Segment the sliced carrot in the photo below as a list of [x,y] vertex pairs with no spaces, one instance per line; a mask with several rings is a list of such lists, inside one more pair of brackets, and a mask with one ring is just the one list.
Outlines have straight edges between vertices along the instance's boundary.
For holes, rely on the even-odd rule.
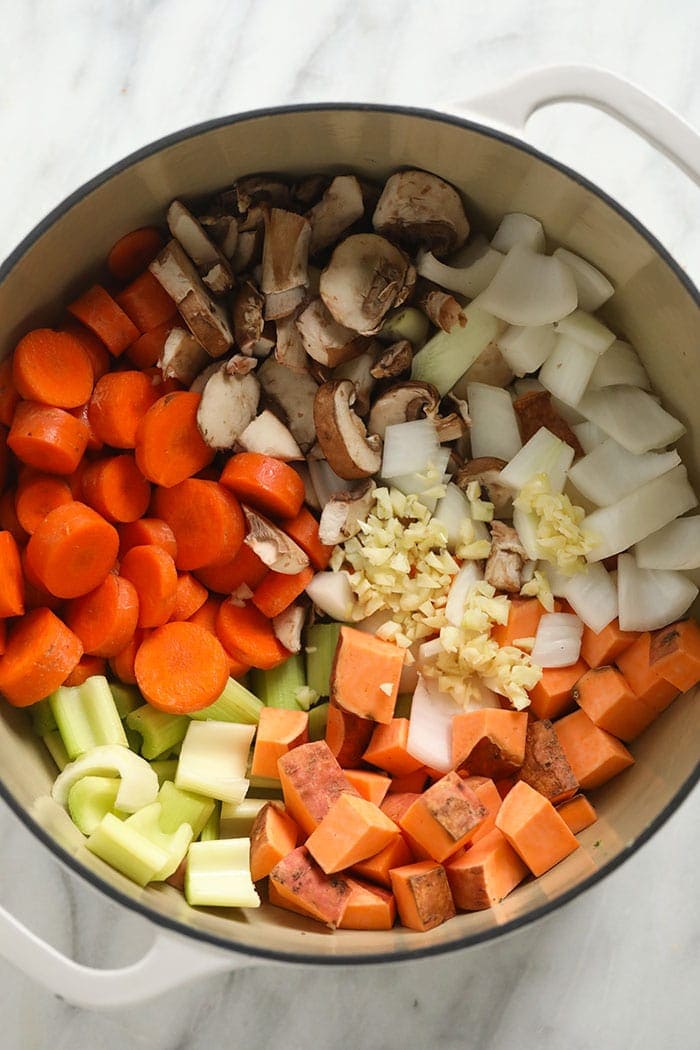
[[61,685],[76,666],[82,655],[82,647],[80,641],[53,612],[45,608],[38,608],[28,613],[14,625],[9,634],[5,652],[0,659],[0,691],[13,706],[20,707],[28,706],[46,697]]
[[94,333],[102,341],[113,356],[118,357],[132,343],[138,338],[140,332],[127,315],[102,286],[95,284],[67,307],[68,311]]
[[219,610],[216,627],[218,637],[228,652],[242,662],[250,666],[262,669],[271,669],[286,660],[289,653],[275,636],[271,623],[251,604],[240,606],[224,600]]
[[301,548],[307,555],[314,569],[321,570],[327,568],[334,546],[321,543],[319,536],[319,523],[306,506],[302,506],[296,517],[286,519],[283,523],[283,529]]
[[495,826],[495,819],[501,804],[501,797],[494,781],[486,777],[475,775],[465,777],[465,782],[472,790],[481,804],[486,808],[486,814],[479,826],[472,835],[471,842],[475,843],[486,836]]
[[0,423],[8,427],[11,425],[16,407],[21,397],[15,388],[12,376],[13,364],[11,355],[0,362]]
[[239,659],[230,652],[217,633],[217,620],[222,603],[220,599],[210,596],[196,612],[187,621],[197,624],[219,639],[223,646],[229,660],[229,673],[231,678],[239,678],[246,674],[251,665]]
[[606,626],[601,632],[595,633],[588,627],[584,625],[581,647],[581,657],[587,663],[589,667],[593,668],[613,663],[621,653],[633,643],[639,636],[637,632],[622,631],[619,626],[619,621],[616,619]]
[[64,479],[55,476],[28,471],[22,475],[17,484],[15,499],[15,509],[19,523],[26,532],[31,534],[51,510],[65,503],[71,502],[73,498],[70,487]]
[[133,449],[136,445],[138,427],[147,412],[158,400],[158,393],[147,376],[141,372],[128,370],[108,373],[97,381],[89,402],[88,413],[95,435],[106,444],[119,449]]
[[15,492],[11,489],[7,489],[0,497],[0,529],[10,532],[18,545],[22,547],[26,544],[29,538],[29,534],[24,530],[20,524],[16,514],[15,501]]
[[233,456],[226,464],[219,480],[242,501],[273,517],[292,518],[299,514],[304,500],[304,485],[300,477],[288,464],[264,454],[243,452]]
[[24,613],[24,582],[18,546],[12,534],[3,530],[0,534],[0,618],[20,616]]
[[214,481],[189,478],[169,488],[157,488],[154,493],[153,504],[154,513],[169,525],[175,536],[177,544],[176,566],[182,570],[195,570],[207,565],[229,562],[241,548],[245,533],[245,523],[242,511],[236,497]]
[[309,834],[316,828],[338,797],[346,792],[359,797],[358,793],[348,780],[324,741],[318,741],[298,746],[278,759],[278,772],[286,809],[305,834]]
[[393,717],[404,660],[404,651],[391,643],[355,629],[343,626],[340,631],[331,677],[331,700],[346,711],[383,723],[389,723]]
[[125,684],[136,684],[136,677],[134,667],[136,654],[143,641],[150,632],[137,628],[134,634],[125,647],[117,654],[109,660],[109,666],[116,677]]
[[499,830],[495,828],[469,849],[446,862],[445,869],[455,904],[461,910],[473,911],[486,909],[503,900],[529,873],[528,867]]
[[390,872],[392,888],[402,926],[422,932],[435,928],[457,914],[444,867],[433,861],[427,860],[395,868]]
[[3,655],[5,653],[7,641],[7,620],[0,620],[0,655]]
[[102,450],[104,443],[95,432],[90,420],[89,411],[89,402],[68,411],[72,415],[86,426],[88,431],[88,437],[86,450],[90,452],[96,452]]
[[79,342],[88,355],[92,366],[93,376],[93,383],[111,369],[111,358],[104,344],[96,335],[83,325],[76,321],[70,320],[61,327],[60,331],[67,333]]
[[141,644],[136,654],[134,668],[137,683],[142,693],[151,705],[167,713],[184,714],[206,708],[221,695],[228,679],[228,661],[222,646],[210,633],[194,624],[186,622],[172,622],[157,628]]
[[597,813],[588,799],[583,795],[579,794],[557,806],[557,811],[574,835],[577,834],[597,821]]
[[434,860],[443,861],[469,842],[475,831],[486,817],[486,807],[463,779],[453,772],[448,773],[425,791],[409,807],[399,821],[399,826],[410,835]]
[[581,787],[586,790],[598,787],[634,763],[634,758],[623,744],[615,737],[596,726],[583,709],[577,711],[556,722],[554,728],[574,774]]
[[375,805],[359,796],[346,793],[339,796],[306,841],[306,848],[326,874],[336,873],[375,854],[401,835],[398,826]]
[[4,490],[7,480],[10,467],[10,453],[7,444],[7,431],[4,427],[0,426],[0,493]]
[[86,449],[89,435],[87,426],[63,409],[22,400],[17,406],[6,443],[20,461],[39,470],[62,475],[72,473],[76,468]]
[[393,868],[400,867],[412,862],[413,856],[404,836],[400,835],[372,857],[353,865],[352,872],[388,888],[391,887],[391,880],[390,873]]
[[389,930],[393,927],[396,917],[396,905],[393,893],[378,886],[374,886],[353,878],[347,878],[351,893],[338,928],[357,930]]
[[422,768],[422,762],[410,754],[407,749],[409,722],[408,718],[392,718],[391,722],[384,724],[380,724],[375,727],[368,745],[363,756],[364,761],[397,776],[405,776]]
[[120,566],[120,574],[132,583],[138,595],[138,627],[160,627],[169,620],[174,610],[177,594],[177,573],[174,561],[161,547],[145,545],[131,548],[122,559]]
[[278,759],[296,747],[308,742],[308,714],[304,711],[291,710],[280,708],[262,707],[257,728],[251,768],[251,775],[273,779],[278,779]]
[[579,785],[552,724],[549,720],[532,720],[528,723],[523,764],[519,770],[517,779],[526,782],[554,804],[561,802],[575,794]]
[[298,596],[303,593],[313,577],[313,570],[308,566],[298,573],[294,574],[284,574],[272,571],[267,573],[252,595],[252,602],[264,615],[271,619],[287,609]]
[[512,598],[509,607],[508,620],[506,624],[497,624],[492,628],[491,637],[500,646],[513,646],[516,642],[524,639],[533,638],[536,634],[540,619],[546,611],[537,598]]
[[207,590],[191,573],[178,573],[175,607],[171,619],[176,620],[189,620],[202,607],[208,596]]
[[580,678],[575,688],[575,697],[579,706],[599,728],[603,729],[624,741],[628,742],[636,738],[656,717],[656,712],[647,706],[635,695],[622,674],[617,668],[609,666],[591,669]]
[[454,717],[452,724],[452,761],[454,767],[466,766],[471,774],[495,778],[511,775],[523,764],[528,717],[527,713],[493,708],[461,712]]
[[222,594],[230,595],[244,584],[254,591],[267,574],[269,569],[245,542],[233,559],[226,564],[213,566],[205,566],[195,572],[195,576],[210,590]]
[[92,591],[103,581],[114,566],[118,550],[118,535],[114,527],[91,508],[78,501],[57,507],[49,513],[30,538],[27,548],[27,560],[42,585],[52,594],[61,598],[74,598]]
[[46,590],[34,572],[27,558],[27,550],[26,545],[21,551],[20,555],[24,580],[24,598],[25,610],[29,610],[44,607],[48,608],[60,615],[64,604],[62,600]]
[[541,875],[578,848],[578,842],[552,804],[531,786],[521,781],[516,784],[503,801],[496,820],[496,826],[535,876]]
[[89,464],[84,471],[82,479],[82,494],[84,502],[91,506],[109,521],[116,523],[132,522],[140,518],[146,511],[150,503],[151,487],[139,470],[132,455],[124,454],[98,460]]
[[120,557],[123,557],[133,546],[152,545],[161,547],[175,560],[177,553],[177,543],[173,532],[169,525],[157,518],[142,518],[139,520],[120,525],[118,529],[120,540]]
[[[176,322],[173,318],[158,325],[149,331],[145,332],[133,343],[127,348],[125,355],[131,363],[138,369],[145,370],[154,367],[162,356],[166,340]],[[166,391],[160,391],[161,395]]]
[[100,657],[84,654],[78,663],[65,680],[63,684],[66,686],[77,686],[82,684],[90,678],[96,676],[101,676],[105,675],[106,667],[106,660]]
[[386,795],[390,784],[390,778],[381,774],[361,769],[353,769],[345,768],[345,775],[348,780],[357,790],[362,797],[380,806]]
[[107,257],[107,266],[112,276],[121,281],[128,281],[134,278],[150,264],[163,247],[163,237],[157,228],[148,226],[136,229],[122,236],[113,246],[110,250]]
[[146,333],[173,318],[177,311],[176,304],[148,269],[138,276],[121,292],[116,297],[116,301],[141,333]]
[[700,681],[700,628],[694,620],[685,620],[673,624],[654,635],[650,647],[650,665],[653,670],[677,689],[685,691],[691,688]]
[[74,408],[86,402],[90,396],[94,382],[92,365],[89,356],[79,341],[68,333],[45,328],[31,330],[18,342],[13,355],[13,379],[16,390],[24,399],[61,408]]
[[270,873],[270,890],[275,892],[275,904],[307,915],[334,928],[340,924],[351,892],[348,882],[340,876],[327,877],[310,855],[304,846],[299,846],[277,863]]
[[530,709],[534,715],[541,719],[556,719],[574,707],[573,691],[577,680],[587,671],[587,665],[580,659],[576,664],[569,667],[557,668],[544,668],[541,680],[529,692],[531,702]]
[[344,710],[331,702],[328,709],[325,737],[326,744],[340,765],[344,768],[357,766],[371,738],[374,728],[374,723]]
[[112,658],[124,649],[136,630],[139,611],[139,599],[135,587],[127,578],[110,573],[100,585],[89,593],[71,601],[66,609],[65,622],[79,638],[86,654],[104,658]]
[[189,478],[211,462],[215,454],[214,450],[204,443],[197,425],[197,411],[201,398],[199,394],[188,391],[182,391],[163,396],[152,405],[139,424],[136,443],[136,460],[143,475],[156,484],[169,488]]
[[400,777],[393,777],[389,788],[389,794],[401,794],[409,792],[419,792],[423,791],[429,778],[427,771],[423,768],[419,769]]
[[299,835],[299,828],[279,803],[268,802],[259,811],[254,821],[250,834],[250,868],[252,881],[257,881],[269,875],[275,865],[295,849]]
[[663,712],[678,695],[679,689],[662,676],[651,662],[651,649],[652,637],[650,632],[644,632],[616,658],[617,664],[635,695],[649,708],[659,714]]

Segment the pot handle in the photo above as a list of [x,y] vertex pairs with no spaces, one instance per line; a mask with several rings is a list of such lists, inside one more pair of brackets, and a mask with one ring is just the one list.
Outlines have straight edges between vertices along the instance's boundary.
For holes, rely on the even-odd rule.
[[546,67],[521,74],[503,86],[447,108],[478,120],[484,118],[506,131],[521,133],[530,117],[542,107],[561,102],[576,102],[585,103],[606,112],[636,132],[669,158],[696,183],[700,185],[700,135],[681,117],[628,80],[604,69],[580,65]]
[[227,952],[158,928],[149,950],[136,962],[122,968],[98,969],[75,962],[47,943],[0,906],[0,954],[13,965],[55,995],[75,1005],[94,1010],[107,1010],[138,1004],[196,979],[266,962],[266,960]]

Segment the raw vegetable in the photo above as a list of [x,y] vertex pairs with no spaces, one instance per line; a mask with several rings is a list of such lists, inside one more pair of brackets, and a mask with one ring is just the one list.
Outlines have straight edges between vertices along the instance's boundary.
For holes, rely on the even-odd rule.
[[552,724],[549,720],[533,720],[528,723],[523,761],[516,778],[528,784],[555,805],[573,796],[578,788],[578,783],[569,764]]
[[492,341],[496,340],[503,326],[492,314],[481,308],[475,302],[468,305],[463,311],[468,323],[463,327],[456,325],[449,333],[439,332],[433,336],[413,358],[411,370],[411,379],[432,384],[442,396],[446,394],[466,372]]
[[637,543],[634,549],[637,565],[643,569],[688,570],[700,567],[700,516],[678,518]]
[[650,664],[653,670],[679,689],[684,690],[692,688],[700,679],[700,629],[694,620],[686,620],[674,624],[655,635],[650,646]]
[[391,884],[402,925],[421,932],[432,929],[453,917],[457,914],[444,867],[432,861],[425,860],[395,868],[390,871]]
[[473,911],[485,909],[504,899],[528,875],[528,869],[501,832],[495,828],[462,855],[450,859],[444,866],[455,903],[462,910]]
[[308,838],[305,845],[308,851],[326,874],[336,873],[374,855],[400,836],[400,829],[377,806],[358,795],[341,794]]
[[607,438],[584,457],[572,465],[569,471],[569,478],[579,492],[598,506],[608,506],[628,495],[636,489],[680,464],[680,458],[676,451],[632,454],[612,438]]
[[578,305],[582,310],[595,311],[613,295],[614,287],[606,277],[588,261],[568,250],[560,247],[555,250],[553,254],[570,269],[575,280],[578,296]]
[[260,907],[260,900],[250,876],[250,840],[246,838],[191,843],[188,851],[185,881],[185,896],[189,904],[222,907]]
[[77,664],[82,654],[82,645],[76,635],[66,627],[58,617],[47,608],[38,608],[29,612],[13,626],[8,635],[5,651],[0,661],[0,691],[13,706],[24,707],[33,704],[47,696],[60,686]]
[[577,304],[577,288],[571,271],[559,258],[540,254],[521,242],[514,245],[508,252],[491,282],[475,301],[475,305],[510,324],[523,326],[542,325],[560,320],[574,310]]
[[645,369],[641,362],[637,353],[631,345],[617,338],[608,349],[602,354],[597,363],[589,382],[589,389],[594,390],[609,386],[618,385],[636,386],[646,390],[650,389],[650,381]]
[[398,821],[400,827],[415,839],[433,860],[441,862],[455,853],[470,840],[473,833],[486,816],[486,808],[479,800],[472,789],[454,772],[450,772],[433,784],[410,804]]
[[573,666],[579,658],[583,624],[578,616],[564,613],[545,613],[539,621],[531,656],[534,663],[544,668]]
[[57,507],[49,513],[30,538],[27,548],[28,565],[39,581],[50,593],[62,598],[74,598],[86,594],[102,583],[114,565],[120,540],[115,529],[91,508],[79,502],[72,502]]
[[637,631],[655,630],[683,616],[698,595],[698,588],[687,576],[672,570],[640,569],[633,554],[621,554],[618,558],[618,576],[619,620],[622,630]]
[[579,843],[550,802],[524,781],[519,781],[506,796],[496,818],[496,826],[513,848],[536,876],[543,874],[578,847]]
[[[359,765],[370,743],[375,725],[373,721],[348,712],[332,703],[328,707],[325,731],[325,742],[341,767],[347,769]],[[370,757],[366,761],[373,761]]]
[[256,882],[269,875],[275,865],[295,849],[299,832],[298,827],[280,805],[273,802],[267,802],[261,808],[255,818],[250,834],[250,870],[252,879]]
[[68,755],[72,760],[100,745],[120,745],[126,747],[127,742],[117,708],[106,678],[102,676],[94,676],[78,687],[60,687],[49,695],[48,702]]
[[158,793],[158,778],[147,762],[123,746],[110,744],[95,747],[68,764],[53,783],[51,794],[53,799],[61,805],[67,805],[68,794],[73,785],[86,776],[111,776],[118,775],[121,779],[116,798],[116,808],[127,813],[134,813],[155,801]]
[[286,709],[282,707],[262,707],[255,739],[255,744],[250,772],[252,776],[278,779],[278,759],[283,755],[308,741],[308,715],[302,711]]
[[663,677],[651,662],[651,653],[652,635],[648,632],[644,632],[618,656],[616,662],[638,699],[659,714],[675,699],[679,691],[674,685]]
[[577,834],[597,821],[597,814],[590,802],[584,795],[577,796],[561,804],[556,808],[559,814],[573,833]]
[[404,651],[390,643],[348,627],[341,627],[331,679],[330,700],[351,713],[382,723],[390,722],[394,711],[404,659]]
[[598,787],[633,764],[634,758],[623,744],[608,732],[596,726],[584,710],[578,710],[555,723],[555,730],[570,766],[581,787],[586,790]]
[[233,723],[209,721],[191,722],[182,743],[175,781],[175,787],[224,801],[238,803],[245,797],[248,787],[248,781],[245,777],[248,753],[254,733],[254,727]]
[[21,462],[37,469],[61,475],[70,475],[75,471],[88,445],[89,429],[85,423],[65,410],[31,402],[20,401],[14,412],[7,440],[7,446]]
[[303,831],[309,834],[315,829],[339,796],[345,792],[358,794],[346,778],[342,769],[324,740],[298,746],[278,759],[278,772],[281,783],[286,809]]
[[119,814],[114,812],[120,782],[118,778],[99,776],[85,776],[72,785],[68,793],[67,806],[70,817],[84,835],[89,836],[95,831],[107,813]]
[[511,398],[507,391],[480,383],[469,383],[467,389],[468,404],[472,422],[471,429],[471,450],[473,458],[488,457],[496,457],[507,461],[512,459],[522,446],[518,425]]
[[452,767],[452,729],[453,719],[460,709],[450,695],[442,693],[437,689],[434,680],[426,679],[419,675],[417,685],[413,694],[406,747],[407,752],[421,763],[442,773],[449,771]]
[[485,710],[462,712],[456,715],[452,724],[452,764],[454,768],[466,767],[471,774],[497,779],[511,775],[523,764],[528,716],[523,712],[494,709]]
[[586,419],[596,424],[629,451],[638,454],[662,448],[678,440],[686,431],[685,426],[662,408],[652,396],[636,387],[621,385],[588,391],[578,402],[577,409]]
[[185,716],[167,713],[159,710],[148,703],[128,713],[125,720],[128,728],[138,733],[142,739],[141,753],[145,758],[150,760],[167,754],[184,739],[189,723]]
[[580,678],[575,689],[575,695],[578,705],[598,727],[611,733],[619,739],[628,742],[636,738],[656,717],[656,712],[646,706],[633,692],[619,670],[613,667],[600,667],[589,671]]

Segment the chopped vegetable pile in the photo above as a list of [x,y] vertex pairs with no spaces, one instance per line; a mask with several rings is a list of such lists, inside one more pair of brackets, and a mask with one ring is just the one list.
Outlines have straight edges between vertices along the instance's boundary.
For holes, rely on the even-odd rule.
[[598,819],[587,795],[633,764],[633,741],[675,698],[700,680],[700,626],[686,615],[699,593],[691,574],[700,567],[700,516],[686,516],[698,503],[674,444],[686,430],[654,397],[642,360],[596,313],[615,292],[598,268],[564,248],[547,253],[544,227],[531,215],[506,214],[491,239],[473,235],[458,192],[434,174],[409,169],[376,186],[354,175],[249,176],[205,201],[172,201],[163,224],[127,232],[108,253],[104,278],[70,303],[57,328],[28,331],[0,367],[0,690],[9,704],[25,708],[59,771],[52,790],[95,855],[139,885],[167,881],[196,907],[277,907],[340,929],[432,929],[457,913],[495,907],[524,880],[543,875],[580,846],[577,835]]

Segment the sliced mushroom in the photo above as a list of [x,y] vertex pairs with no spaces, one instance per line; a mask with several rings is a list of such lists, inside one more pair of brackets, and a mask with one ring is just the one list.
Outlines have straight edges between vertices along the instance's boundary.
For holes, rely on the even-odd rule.
[[232,299],[231,310],[235,342],[242,354],[250,354],[254,345],[259,341],[262,335],[264,325],[263,312],[264,298],[250,281],[244,281],[236,290]]
[[460,247],[467,239],[470,228],[460,196],[452,186],[434,174],[417,170],[407,170],[393,175],[387,180],[372,219],[374,229],[411,250],[420,247],[426,248],[439,257],[444,256]]
[[381,464],[381,439],[376,435],[368,436],[362,420],[352,409],[355,398],[354,385],[348,380],[332,380],[319,387],[314,403],[314,420],[319,443],[329,464],[338,476],[345,479],[368,477],[378,472]]
[[261,336],[252,347],[250,351],[251,355],[259,359],[263,359],[268,356],[275,346],[276,340],[276,334],[274,325],[270,322],[265,322]]
[[262,240],[257,230],[241,231],[238,233],[236,246],[231,261],[232,269],[235,274],[239,274],[250,269],[255,261],[259,256],[258,251]]
[[304,301],[307,294],[306,289],[303,285],[283,291],[265,294],[264,316],[266,320],[278,320],[294,314]]
[[209,379],[213,375],[221,368],[221,364],[215,361],[210,364],[199,373],[191,383],[189,389],[193,392],[201,393]]
[[480,485],[482,498],[494,504],[495,514],[499,517],[512,517],[512,507],[513,491],[499,481],[500,472],[506,465],[506,461],[495,457],[481,457],[467,461],[457,472],[454,479],[459,488],[465,491],[470,483],[478,481]]
[[239,232],[237,219],[234,215],[223,213],[208,213],[199,216],[199,221],[207,234],[218,246],[228,261],[232,260],[236,250]]
[[389,346],[381,355],[371,369],[372,376],[378,379],[397,377],[410,370],[413,355],[413,346],[408,340],[403,339]]
[[233,344],[233,336],[226,314],[221,305],[215,302],[204,285],[193,264],[178,241],[172,238],[151,263],[149,269],[175,302],[183,319],[194,336],[211,357],[218,357],[230,350]]
[[276,321],[276,335],[275,358],[278,362],[295,372],[308,372],[308,358],[300,332],[296,324],[296,315],[292,314]]
[[301,639],[307,611],[305,605],[299,602],[295,602],[281,613],[271,619],[274,634],[280,643],[291,653],[298,653],[301,649]]
[[513,373],[495,342],[491,342],[473,363],[467,371],[458,381],[452,389],[452,393],[461,398],[466,397],[468,384],[475,382],[506,388],[513,381]]
[[195,264],[205,284],[216,294],[223,294],[232,288],[234,279],[229,260],[215,243],[210,239],[199,220],[178,200],[173,200],[168,209],[166,219],[173,237],[177,239]]
[[294,203],[300,205],[302,210],[306,210],[319,201],[325,191],[330,184],[331,180],[331,176],[324,174],[313,174],[302,178],[293,184],[292,189],[292,199]]
[[174,378],[185,385],[191,384],[200,373],[210,359],[206,351],[190,333],[181,328],[176,327],[171,330],[166,339],[158,364],[164,379]]
[[304,485],[304,502],[312,509],[318,512],[322,509],[316,489],[311,477],[310,471],[308,465],[305,461],[295,461],[290,463],[290,465],[300,477]]
[[528,559],[528,555],[521,543],[516,530],[500,521],[493,521],[490,526],[492,542],[491,550],[484,570],[485,580],[498,590],[508,593],[519,593],[523,583],[523,569]]
[[383,237],[370,233],[351,235],[338,244],[327,267],[322,272],[320,283],[320,295],[336,322],[364,335],[371,335],[380,330],[387,312],[403,303],[412,291],[416,277],[415,269],[405,254]]
[[228,373],[234,375],[246,375],[254,371],[257,366],[257,359],[249,355],[235,354],[226,361],[225,368]]
[[261,289],[266,295],[270,293],[285,292],[306,285],[308,281],[308,253],[311,230],[310,223],[304,217],[292,212],[273,207],[265,212],[265,234],[263,248]]
[[335,368],[333,374],[336,379],[348,379],[353,382],[355,389],[355,396],[354,411],[363,418],[368,414],[370,407],[370,397],[377,381],[373,370],[377,361],[377,350],[380,345],[377,341],[373,341],[366,352],[355,358]]
[[321,364],[332,368],[359,355],[367,349],[370,341],[368,337],[362,336],[340,324],[335,320],[321,299],[314,299],[304,309],[296,319],[296,325],[307,353],[312,358]]
[[429,411],[437,412],[440,399],[438,391],[430,384],[414,381],[407,381],[388,388],[376,401],[371,410],[368,423],[368,429],[371,434],[377,434],[383,439],[387,426],[421,418]]
[[254,418],[238,437],[238,443],[245,451],[262,453],[286,462],[297,460],[303,460],[304,456],[298,444],[289,430],[272,412],[266,409]]
[[203,439],[210,447],[218,449],[227,449],[232,447],[243,431],[255,416],[259,402],[260,388],[257,378],[252,374],[242,376],[228,373],[226,365],[221,365],[207,381],[202,391],[201,399],[197,412],[197,423]]
[[258,174],[240,178],[234,185],[238,209],[241,214],[247,213],[253,205],[266,204],[280,208],[288,207],[290,200],[290,188],[286,183],[273,175]]
[[343,542],[359,532],[361,523],[366,519],[372,507],[376,485],[374,481],[368,480],[355,489],[342,491],[333,495],[323,508],[319,526],[319,537],[322,543],[333,546]]
[[462,327],[466,326],[467,320],[462,307],[454,296],[423,278],[419,278],[416,285],[414,304],[422,309],[431,322],[445,332],[449,332],[458,324]]
[[310,479],[317,497],[319,505],[318,509],[322,509],[332,496],[337,493],[355,487],[355,483],[339,477],[333,470],[325,458],[322,458],[322,452],[317,443],[307,454],[307,461]]
[[315,441],[314,412],[314,402],[318,386],[308,371],[296,372],[278,362],[272,357],[268,357],[260,367],[257,375],[270,408],[277,414],[281,414],[282,421],[286,424],[303,451],[307,450]]
[[289,575],[297,574],[309,565],[309,559],[305,552],[285,533],[265,517],[243,503],[242,508],[247,522],[248,532],[244,541],[260,559],[263,563],[276,572]]
[[356,177],[351,175],[345,175],[334,178],[322,197],[307,214],[312,230],[309,250],[312,255],[317,253],[337,240],[339,236],[364,214],[364,201],[360,185]]

